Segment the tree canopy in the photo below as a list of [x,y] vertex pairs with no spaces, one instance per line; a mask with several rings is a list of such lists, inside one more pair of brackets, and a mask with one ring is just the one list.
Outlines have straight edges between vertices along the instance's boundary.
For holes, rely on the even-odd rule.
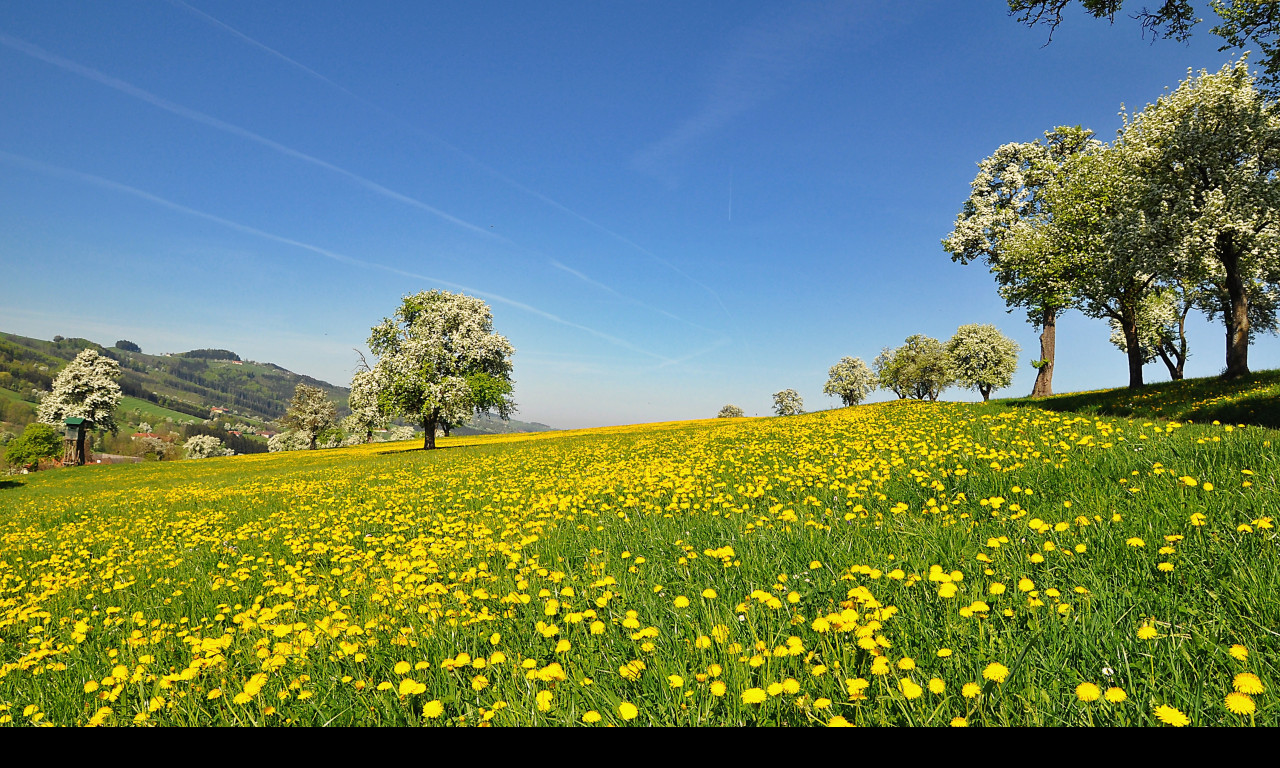
[[329,400],[324,390],[299,383],[296,387],[295,392],[285,416],[281,421],[283,426],[296,430],[304,436],[308,444],[308,448],[314,450],[317,446],[317,436],[336,422],[336,405]]
[[119,363],[90,349],[85,349],[64,368],[53,381],[52,390],[41,399],[37,412],[37,420],[61,428],[67,418],[77,417],[91,421],[96,428],[115,432],[119,429],[113,416],[122,396],[121,388],[117,382],[120,376]]
[[846,356],[829,369],[829,377],[824,387],[823,394],[839,397],[845,406],[856,405],[866,398],[868,394],[876,388],[878,383],[875,376],[863,360]]
[[395,316],[374,327],[367,344],[378,360],[371,369],[379,415],[409,417],[422,424],[425,432],[424,449],[435,448],[436,430],[464,424],[474,414],[496,412],[505,419],[514,411],[511,357],[515,352],[508,339],[493,332],[491,309],[479,298],[434,289],[405,297]]
[[786,389],[773,394],[774,408],[775,415],[781,416],[800,415],[803,411],[803,400],[797,391],[793,389]]
[[971,324],[960,327],[946,345],[946,351],[951,363],[951,370],[956,382],[959,386],[978,390],[985,401],[989,400],[992,391],[1010,386],[1017,367],[1020,348],[1017,343],[1000,332],[994,325]]

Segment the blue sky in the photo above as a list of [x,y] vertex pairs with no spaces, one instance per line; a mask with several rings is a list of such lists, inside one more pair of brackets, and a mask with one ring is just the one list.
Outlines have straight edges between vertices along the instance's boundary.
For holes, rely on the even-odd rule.
[[[433,288],[461,290],[489,300],[497,328],[514,343],[518,418],[567,427],[706,417],[728,402],[765,416],[778,389],[796,388],[810,410],[834,406],[821,392],[827,369],[845,354],[870,360],[914,332],[947,339],[961,323],[993,323],[1020,342],[1027,362],[1038,354],[1037,337],[1020,312],[1008,315],[984,267],[954,265],[938,243],[950,230],[980,160],[1004,142],[1033,140],[1057,124],[1082,124],[1111,140],[1122,103],[1139,109],[1197,68],[1218,69],[1228,58],[1204,24],[1189,45],[1143,40],[1136,22],[1094,22],[1074,8],[1051,43],[1008,17],[1006,2],[686,3],[306,2],[131,0],[90,4],[49,1],[0,5],[0,330],[41,337],[82,336],[106,344],[126,337],[152,353],[220,346],[345,386],[369,331],[406,294]],[[1124,385],[1127,368],[1104,323],[1072,313],[1059,323],[1057,391]],[[1212,375],[1223,368],[1223,331],[1197,319],[1188,375]],[[1253,368],[1280,367],[1280,344],[1265,336],[1250,351]],[[1005,395],[1029,392],[1035,371],[1027,363]],[[1148,381],[1167,378],[1159,364],[1147,368]]]

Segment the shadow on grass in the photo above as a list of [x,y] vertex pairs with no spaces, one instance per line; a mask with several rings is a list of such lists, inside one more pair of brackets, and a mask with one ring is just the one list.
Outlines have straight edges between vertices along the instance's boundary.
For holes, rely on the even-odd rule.
[[1067,394],[1038,399],[1024,398],[1005,400],[1001,404],[1013,407],[1033,407],[1051,411],[1074,412],[1083,414],[1203,422],[1219,421],[1228,424],[1246,424],[1280,429],[1280,370],[1268,370],[1231,380],[1214,377],[1157,383],[1135,390],[1125,388],[1093,392]]
[[387,450],[375,452],[378,456],[406,453],[429,453],[473,447],[464,445],[451,445],[449,446],[438,446],[433,449],[420,448]]
[[5,490],[20,487],[24,485],[23,481],[13,480],[0,480],[0,490]]

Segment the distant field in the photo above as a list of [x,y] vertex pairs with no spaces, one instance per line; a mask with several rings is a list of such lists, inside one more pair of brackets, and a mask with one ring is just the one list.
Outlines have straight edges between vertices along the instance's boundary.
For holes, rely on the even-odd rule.
[[1280,565],[1273,516],[1280,500],[1275,430],[1058,414],[1032,408],[913,402],[873,405],[788,418],[713,420],[565,432],[442,439],[443,449],[427,453],[407,444],[53,471],[0,481],[0,721],[11,724],[732,725],[1157,725],[1164,721],[1209,725],[1278,724]]
[[142,420],[154,424],[164,421],[165,417],[172,418],[175,423],[196,423],[202,420],[190,415],[167,409],[145,400],[127,396],[122,398],[116,412],[118,421],[123,414],[132,421],[132,413],[135,409],[140,411]]
[[1028,406],[1050,410],[1143,418],[1156,418],[1207,423],[1217,420],[1225,424],[1248,424],[1280,428],[1280,370],[1266,370],[1230,381],[1212,377],[1158,383],[1149,385],[1135,392],[1124,388],[1058,395],[1041,399],[1022,398],[999,401],[1010,406]]

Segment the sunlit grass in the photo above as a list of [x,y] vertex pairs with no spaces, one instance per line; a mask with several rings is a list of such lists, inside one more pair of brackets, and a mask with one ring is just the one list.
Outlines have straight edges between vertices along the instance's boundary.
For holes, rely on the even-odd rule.
[[[1158,724],[1157,707],[1174,707],[1194,724],[1276,724],[1271,697],[1278,621],[1275,432],[1255,427],[1187,426],[975,405],[898,403],[779,419],[729,419],[568,432],[443,439],[437,452],[410,451],[408,444],[39,473],[0,490],[0,718],[12,724],[724,724]],[[1253,715],[1231,712],[1226,699],[1241,672],[1257,676]]]

